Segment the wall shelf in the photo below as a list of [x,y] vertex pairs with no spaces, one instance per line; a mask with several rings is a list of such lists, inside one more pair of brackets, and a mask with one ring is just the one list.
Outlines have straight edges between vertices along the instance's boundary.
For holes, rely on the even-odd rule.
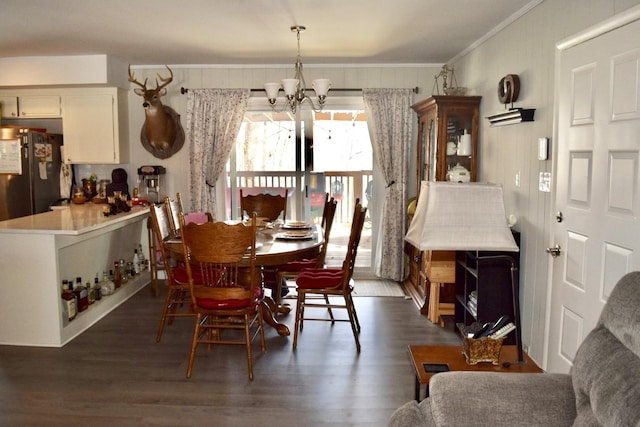
[[512,108],[504,112],[492,115],[487,117],[492,127],[495,126],[501,126],[515,124],[523,122],[529,122],[534,121],[534,117],[535,109]]

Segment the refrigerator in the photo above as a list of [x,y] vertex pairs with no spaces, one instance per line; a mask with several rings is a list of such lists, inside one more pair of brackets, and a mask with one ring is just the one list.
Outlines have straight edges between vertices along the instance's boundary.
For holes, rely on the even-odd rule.
[[60,183],[62,135],[49,133],[10,128],[0,128],[0,221],[50,211],[50,206],[61,198]]

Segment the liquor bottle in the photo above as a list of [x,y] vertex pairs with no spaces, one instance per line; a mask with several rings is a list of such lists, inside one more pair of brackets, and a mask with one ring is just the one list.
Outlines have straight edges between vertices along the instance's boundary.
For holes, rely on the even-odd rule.
[[91,284],[90,281],[87,281],[85,285],[85,287],[87,291],[89,305],[93,304],[95,302],[96,298],[95,290],[94,289]]
[[120,259],[119,261],[119,265],[120,271],[122,278],[122,285],[126,284],[128,281],[128,274],[126,270],[126,264],[124,259]]
[[147,265],[147,261],[142,248],[142,244],[138,244],[138,254],[140,266],[140,271],[144,271],[147,270],[148,266]]
[[79,311],[78,309],[79,305],[79,301],[77,293],[74,292],[73,279],[69,279],[68,282],[68,287],[71,294],[74,298],[75,302],[76,313],[80,312]]
[[[93,288],[95,293],[95,297],[96,301],[98,301],[102,299],[102,294],[98,276],[97,275],[94,279],[94,283]],[[106,273],[103,273],[103,275],[106,275]]]
[[75,296],[70,292],[67,280],[63,280],[62,285],[62,292],[61,296],[63,304],[63,324],[66,324],[71,321],[75,319],[77,313],[76,309],[75,300]]
[[101,296],[107,296],[112,294],[115,290],[115,286],[114,282],[110,279],[106,272],[103,272],[103,277],[101,282],[100,283]]
[[119,261],[115,261],[114,264],[113,276],[113,280],[116,289],[120,288],[123,282],[123,277],[122,273],[120,269],[120,265]]
[[89,304],[88,299],[88,294],[86,288],[83,286],[81,277],[77,277],[73,292],[77,295],[78,299],[78,312],[82,312],[87,309]]
[[134,249],[134,253],[132,261],[133,263],[133,267],[135,274],[139,274],[141,270],[140,265],[140,260],[138,252],[138,249]]

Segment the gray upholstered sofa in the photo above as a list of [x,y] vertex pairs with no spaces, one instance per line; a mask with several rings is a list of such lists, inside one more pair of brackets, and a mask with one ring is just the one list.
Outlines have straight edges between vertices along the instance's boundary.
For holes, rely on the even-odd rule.
[[605,305],[597,326],[585,339],[578,350],[570,374],[520,374],[477,372],[448,372],[435,375],[430,382],[429,397],[421,402],[412,401],[395,410],[390,420],[390,426],[516,426],[640,426],[640,272],[633,272],[626,275],[619,281]]

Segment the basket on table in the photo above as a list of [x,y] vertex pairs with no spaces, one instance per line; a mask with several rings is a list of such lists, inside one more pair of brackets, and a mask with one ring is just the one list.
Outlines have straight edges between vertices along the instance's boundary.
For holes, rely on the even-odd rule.
[[457,324],[458,329],[461,331],[463,338],[463,351],[468,364],[474,365],[480,362],[490,362],[494,365],[499,365],[499,358],[503,342],[506,337],[496,339],[487,337],[476,339],[467,337],[469,334],[473,334],[483,327],[477,322],[470,325]]

